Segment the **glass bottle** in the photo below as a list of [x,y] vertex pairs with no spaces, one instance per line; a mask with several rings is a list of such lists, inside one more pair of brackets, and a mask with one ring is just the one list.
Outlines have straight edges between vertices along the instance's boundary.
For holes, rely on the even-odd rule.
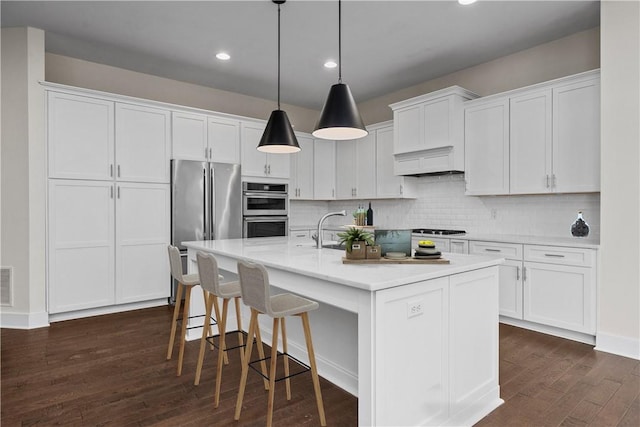
[[366,215],[366,225],[371,226],[373,226],[373,211],[371,206],[371,202],[369,202],[369,204]]
[[576,219],[571,226],[570,230],[573,237],[587,237],[589,233],[589,226],[583,218],[582,211],[579,211]]

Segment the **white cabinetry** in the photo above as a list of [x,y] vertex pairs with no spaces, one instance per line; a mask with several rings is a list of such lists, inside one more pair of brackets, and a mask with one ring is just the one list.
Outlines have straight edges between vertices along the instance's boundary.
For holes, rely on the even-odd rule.
[[376,193],[378,198],[409,198],[414,197],[415,190],[414,190],[416,178],[394,175],[393,138],[394,130],[392,122],[385,122],[378,127],[370,126],[369,131],[375,134],[376,142]]
[[468,102],[465,107],[466,195],[524,194],[586,192],[597,192],[600,188],[600,95],[599,72],[596,70]]
[[169,271],[166,248],[169,243],[169,184],[131,183],[114,183],[102,181],[60,180],[51,179],[49,185],[49,313],[66,312],[118,304],[164,298],[169,296]]
[[458,86],[451,87],[390,105],[394,113],[394,139],[395,173],[399,175],[407,175],[451,171],[464,171],[464,101],[476,98],[478,96]]
[[237,164],[240,162],[239,141],[240,136],[239,121],[230,119],[193,113],[173,111],[172,116],[172,139],[173,153],[172,158],[179,159],[195,160]]
[[248,122],[241,122],[241,154],[242,176],[277,178],[289,179],[290,175],[290,159],[288,154],[277,154],[265,153],[257,150],[257,148],[265,128],[264,124]]
[[111,180],[114,173],[114,102],[96,98],[56,92],[48,92],[48,127],[48,173],[51,178],[86,179]]
[[124,181],[170,183],[170,112],[166,110],[133,104],[116,103],[115,118],[115,145],[116,175],[117,179]]
[[341,141],[337,143],[336,152],[336,198],[341,199],[349,199],[376,198],[376,136],[374,132],[370,132],[366,137],[357,140]]
[[319,200],[331,200],[335,199],[336,167],[335,159],[336,155],[335,141],[315,139],[314,144],[314,199]]
[[309,135],[296,133],[296,137],[298,141],[301,151],[290,155],[291,165],[291,176],[289,190],[289,195],[290,199],[303,200],[312,200],[314,197],[313,190],[315,164],[314,151],[314,139]]

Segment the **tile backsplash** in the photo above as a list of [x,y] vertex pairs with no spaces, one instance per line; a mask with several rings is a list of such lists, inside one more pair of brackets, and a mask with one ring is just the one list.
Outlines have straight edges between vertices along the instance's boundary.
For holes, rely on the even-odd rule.
[[[462,229],[470,233],[531,235],[561,237],[570,237],[570,227],[577,215],[577,211],[582,211],[585,220],[590,226],[590,237],[599,238],[600,228],[600,193],[496,196],[464,196],[464,174],[454,175],[431,176],[416,178],[416,199],[402,200],[395,199],[371,200],[374,213],[374,224],[379,227],[398,228],[417,228],[421,227],[455,229]],[[351,222],[351,213],[361,204],[368,206],[368,200],[348,201],[290,201],[290,225],[314,225],[325,212],[347,209],[348,217],[330,217],[326,224],[337,225]]]

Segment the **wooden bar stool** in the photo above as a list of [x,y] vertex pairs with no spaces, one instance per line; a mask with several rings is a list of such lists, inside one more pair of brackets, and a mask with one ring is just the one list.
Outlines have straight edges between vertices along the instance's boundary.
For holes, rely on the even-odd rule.
[[270,362],[269,378],[269,390],[267,416],[267,427],[271,427],[272,421],[276,373],[277,350],[279,327],[282,331],[282,338],[285,376],[277,381],[285,379],[287,400],[291,399],[289,367],[289,359],[293,359],[304,367],[308,368],[305,364],[287,354],[287,346],[285,322],[285,316],[299,316],[302,321],[318,411],[321,425],[326,427],[326,422],[310,329],[308,312],[319,307],[318,303],[293,294],[270,295],[270,285],[267,271],[262,265],[238,261],[238,271],[243,302],[251,308],[251,316],[245,353],[234,419],[239,420],[243,401],[248,371],[250,364],[258,362],[250,362],[253,338],[254,334],[259,331],[258,314],[265,314],[273,318],[273,327]]
[[[222,313],[218,321],[218,351],[216,381],[214,400],[214,407],[218,408],[221,385],[221,380],[224,355],[228,351],[239,347],[241,363],[244,359],[244,342],[239,301],[241,294],[240,285],[238,281],[221,284],[217,261],[213,255],[200,252],[196,254],[200,279],[200,284],[207,295],[205,299],[206,305],[205,323],[201,340],[199,356],[194,384],[199,384],[204,358],[206,343],[209,339],[212,344],[215,337],[207,333],[210,329],[210,318],[213,307],[217,306],[217,299],[221,298],[223,302]],[[228,315],[228,307],[230,299],[234,299],[236,312],[237,330],[228,332],[226,331]],[[227,333],[238,333],[238,345],[228,349],[225,338]],[[264,360],[264,351],[260,335],[258,330],[258,350],[260,357]],[[266,374],[266,365],[263,361],[264,369]]]
[[[181,338],[177,371],[177,376],[181,376],[184,354],[184,350],[186,339],[187,325],[189,318],[189,310],[192,287],[200,284],[200,279],[198,274],[183,274],[182,265],[178,248],[168,244],[168,249],[171,274],[178,283],[176,294],[176,300],[174,310],[167,355],[167,360],[171,359],[174,345],[177,323],[181,321]],[[185,297],[182,318],[179,317],[180,313],[180,307],[182,303],[182,295],[184,291]],[[216,302],[215,309],[216,319],[219,318],[219,309]],[[211,326],[208,327],[211,335]],[[205,303],[207,298],[205,293]],[[202,317],[200,316],[191,316],[194,317]]]

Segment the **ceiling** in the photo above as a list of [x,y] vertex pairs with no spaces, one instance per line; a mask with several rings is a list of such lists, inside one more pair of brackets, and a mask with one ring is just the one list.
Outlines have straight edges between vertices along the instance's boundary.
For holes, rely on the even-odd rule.
[[[45,51],[173,79],[274,100],[277,93],[277,7],[270,1],[9,1],[3,0],[0,5],[2,27],[30,26],[46,30]],[[599,26],[600,5],[598,1],[480,1],[470,6],[461,6],[455,0],[439,1],[368,1],[344,0],[342,6],[342,77],[360,102],[580,31]],[[282,5],[281,88],[282,102],[320,110],[330,85],[337,82],[338,69],[325,69],[322,64],[329,58],[338,60],[338,9],[336,0],[309,1],[291,0]],[[225,62],[216,59],[215,54],[222,50],[229,52],[231,59]]]

